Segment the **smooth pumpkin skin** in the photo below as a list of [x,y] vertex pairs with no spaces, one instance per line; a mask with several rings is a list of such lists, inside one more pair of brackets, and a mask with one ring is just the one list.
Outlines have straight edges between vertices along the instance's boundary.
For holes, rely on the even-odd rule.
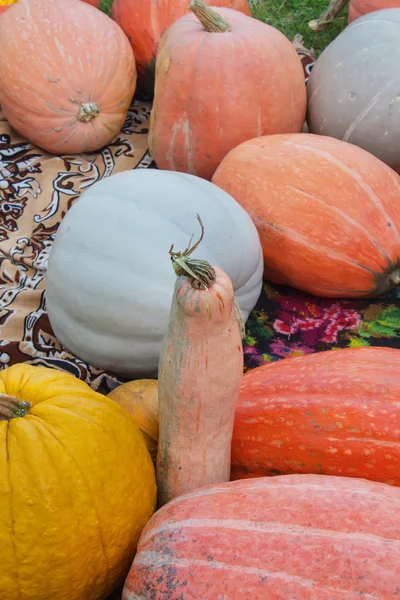
[[329,137],[307,134],[269,136],[250,140],[231,151],[218,168],[212,181],[231,195],[243,206],[253,220],[259,233],[264,255],[264,277],[275,282],[286,284],[316,295],[326,297],[368,297],[383,293],[399,280],[400,253],[400,179],[396,173],[375,157],[358,147]]
[[232,479],[238,479],[295,473],[311,473],[363,478],[398,486],[400,485],[400,349],[372,347],[328,351],[281,361],[256,368],[244,374],[235,417],[232,444]]
[[[111,9],[111,16],[121,27],[130,41],[135,57],[139,77],[139,81],[149,94],[153,93],[155,70],[155,62],[160,41],[165,32],[176,20],[189,12],[189,0],[157,0],[156,2],[140,0],[114,0]],[[250,15],[250,10],[247,0],[213,0],[212,5],[218,7],[228,7]]]
[[308,128],[311,133],[328,136],[354,144],[373,154],[400,174],[400,73],[396,66],[400,63],[400,46],[398,42],[400,26],[400,7],[371,12],[362,16],[347,27],[329,44],[318,58],[311,72],[307,85],[308,102],[307,119]]
[[157,57],[155,94],[149,129],[149,148],[159,168],[190,173],[210,180],[221,161],[230,150],[242,142],[257,136],[280,133],[300,132],[304,123],[306,106],[306,94],[303,69],[296,51],[288,39],[278,30],[262,22],[227,8],[216,10],[233,27],[231,32],[207,33],[194,14],[182,17],[169,28],[162,40]]
[[383,9],[392,8],[400,8],[400,0],[350,0],[348,18],[348,22],[350,23],[356,19],[357,19],[365,14]]
[[159,415],[159,442],[156,468],[159,506],[184,493],[205,485],[229,480],[232,431],[234,415],[243,371],[243,356],[242,341],[234,307],[234,294],[231,279],[220,269],[215,266],[216,280],[208,289],[194,289],[186,277],[179,277],[176,281],[169,319],[159,360],[158,381]]
[[26,416],[0,422],[0,587],[2,598],[9,600],[100,600],[108,596],[126,575],[136,550],[138,536],[155,509],[156,490],[154,468],[140,432],[126,413],[112,401],[90,389],[88,385],[69,374],[51,369],[23,364],[17,364],[0,372],[0,395],[5,393],[32,403]]
[[[31,142],[50,153],[61,154],[95,151],[107,144],[118,134],[123,123],[135,89],[136,77],[135,59],[127,38],[117,24],[99,10],[80,0],[21,0],[3,14],[0,23],[1,52],[0,57],[0,101],[5,117],[16,131]],[[100,113],[89,122],[79,120],[78,115],[84,106],[89,107],[89,102],[96,103]]]
[[115,402],[130,414],[141,432],[143,436],[148,450],[154,463],[157,455],[159,429],[158,408],[158,384],[157,380],[151,379],[142,379],[128,382],[117,387],[108,394],[108,397]]
[[176,499],[156,513],[143,531],[135,558],[123,592],[122,600],[211,600],[222,598],[237,600],[253,599],[268,600],[356,600],[360,598],[391,600],[397,596],[400,577],[400,521],[397,510],[400,502],[400,488],[360,479],[311,475],[291,475],[240,481],[203,488]]

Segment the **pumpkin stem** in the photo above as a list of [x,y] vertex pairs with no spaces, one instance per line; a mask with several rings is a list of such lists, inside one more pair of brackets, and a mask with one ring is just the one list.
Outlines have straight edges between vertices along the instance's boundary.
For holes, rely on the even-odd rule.
[[390,287],[399,285],[400,283],[400,269],[396,269],[396,270],[389,274],[389,275],[387,279],[387,283]]
[[32,403],[24,401],[12,396],[5,394],[0,394],[0,420],[10,420],[14,418],[21,417],[28,413]]
[[86,102],[81,102],[79,108],[77,115],[77,118],[79,121],[87,123],[91,121],[97,116],[98,116],[100,111],[98,105],[94,102],[88,101]]
[[331,0],[329,5],[326,11],[317,19],[311,21],[307,24],[312,30],[317,32],[325,29],[327,25],[333,22],[338,14],[344,9],[348,2],[348,0]]
[[211,33],[226,32],[232,31],[231,25],[219,14],[211,8],[202,0],[190,0],[190,9],[201,23],[206,31]]

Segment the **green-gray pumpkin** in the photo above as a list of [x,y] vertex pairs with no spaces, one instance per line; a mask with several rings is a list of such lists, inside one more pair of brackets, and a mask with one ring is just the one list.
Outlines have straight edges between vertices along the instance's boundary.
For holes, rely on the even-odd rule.
[[309,129],[313,133],[329,136],[357,145],[373,154],[400,173],[400,8],[382,10],[370,13],[353,22],[326,48],[317,61],[311,73],[308,84],[308,112],[307,121]]

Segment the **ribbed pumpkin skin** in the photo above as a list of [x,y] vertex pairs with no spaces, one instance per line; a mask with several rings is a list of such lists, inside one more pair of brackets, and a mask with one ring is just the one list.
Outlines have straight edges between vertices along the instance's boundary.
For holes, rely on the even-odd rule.
[[110,400],[90,389],[88,385],[69,374],[47,368],[18,364],[0,372],[0,394],[7,394],[32,403],[29,412],[23,417],[0,421],[0,597],[5,600],[103,600],[124,579],[134,556],[139,535],[155,509],[156,492],[154,468],[142,437],[127,413]]
[[306,96],[303,70],[295,48],[282,33],[262,22],[226,8],[216,10],[233,27],[231,32],[208,33],[193,14],[185,16],[173,24],[162,39],[157,59],[155,94],[149,132],[149,148],[159,168],[194,174],[210,180],[221,161],[231,149],[244,141],[260,135],[300,132],[305,118]]
[[[31,142],[49,152],[57,154],[79,153],[97,150],[108,143],[118,134],[126,116],[136,86],[136,70],[133,52],[123,32],[109,17],[85,3],[77,0],[20,0],[12,9],[3,13],[0,23],[1,50],[0,57],[0,102],[5,116],[16,131]],[[77,119],[82,103],[90,102],[97,103],[100,113],[88,123]]]
[[235,417],[232,445],[232,479],[237,479],[295,473],[311,473],[363,478],[400,486],[400,350],[386,348],[372,347],[329,351],[285,360],[256,368],[244,375]]
[[392,600],[398,595],[400,576],[400,519],[397,511],[400,501],[400,489],[382,484],[359,479],[310,475],[292,475],[234,482],[201,489],[175,500],[156,513],[143,531],[135,558],[123,592],[123,600],[247,600],[356,600],[360,598]]
[[249,213],[259,232],[264,256],[264,277],[278,283],[284,283],[316,295],[328,297],[364,297],[377,295],[386,291],[399,279],[400,241],[400,178],[396,173],[375,157],[358,147],[332,138],[309,134],[265,136],[245,142],[230,152],[222,162],[211,181],[232,195]]
[[[154,81],[154,67],[159,43],[166,30],[179,18],[189,12],[189,0],[157,0],[156,2],[144,0],[114,0],[111,11],[111,16],[121,27],[129,39],[133,49],[139,74],[143,74],[148,70],[152,71],[152,78]],[[213,0],[210,4],[217,7],[224,7],[236,9],[250,16],[250,11],[247,0]]]
[[356,19],[368,13],[384,9],[395,8],[400,8],[400,0],[350,0],[348,18],[348,22],[350,23]]

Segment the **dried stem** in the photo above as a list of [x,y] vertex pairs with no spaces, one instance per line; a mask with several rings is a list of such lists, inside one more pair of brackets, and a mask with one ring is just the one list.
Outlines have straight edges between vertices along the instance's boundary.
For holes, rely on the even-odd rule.
[[203,26],[206,31],[212,33],[230,32],[232,29],[230,24],[218,13],[211,8],[202,0],[191,0],[189,8],[192,11]]
[[5,394],[0,394],[0,420],[10,420],[14,418],[21,417],[28,413],[31,406],[29,402],[24,401],[12,396]]
[[96,102],[87,101],[89,102],[81,102],[79,108],[77,115],[77,118],[79,121],[87,123],[91,121],[97,116],[99,115],[99,108]]
[[326,11],[317,19],[311,21],[307,24],[312,30],[318,32],[324,30],[326,26],[333,22],[339,13],[344,9],[348,2],[348,0],[330,0],[330,3]]

